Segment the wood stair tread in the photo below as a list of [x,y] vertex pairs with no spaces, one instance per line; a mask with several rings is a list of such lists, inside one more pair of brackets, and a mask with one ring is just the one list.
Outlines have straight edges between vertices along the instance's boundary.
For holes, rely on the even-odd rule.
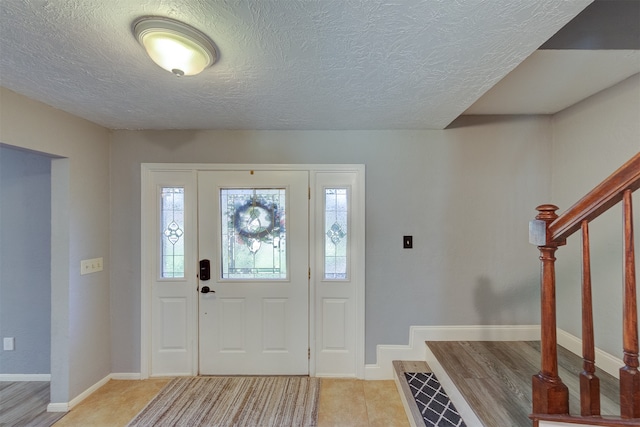
[[394,378],[409,421],[412,427],[423,426],[425,425],[422,417],[408,383],[404,374],[407,373],[432,372],[431,369],[425,361],[393,361]]

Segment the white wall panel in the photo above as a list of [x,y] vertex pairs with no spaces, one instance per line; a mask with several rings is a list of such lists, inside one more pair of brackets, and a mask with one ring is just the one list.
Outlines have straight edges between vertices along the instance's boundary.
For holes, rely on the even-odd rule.
[[284,298],[264,298],[262,306],[263,321],[262,346],[263,351],[271,352],[276,351],[288,351],[288,344],[286,338],[286,331],[289,329],[288,324],[289,319],[287,314],[288,308],[288,299]]
[[224,352],[242,352],[246,351],[246,326],[245,322],[246,316],[246,301],[242,298],[222,298],[220,301],[219,326],[220,346],[220,350]]
[[186,350],[187,344],[186,339],[189,335],[187,329],[188,321],[187,314],[188,316],[187,302],[187,298],[159,298],[160,310],[160,322],[159,327],[162,338],[160,341],[160,351],[167,350]]
[[347,350],[347,319],[348,321],[347,311],[348,299],[342,299],[324,298],[322,301],[322,341],[323,345],[322,350]]

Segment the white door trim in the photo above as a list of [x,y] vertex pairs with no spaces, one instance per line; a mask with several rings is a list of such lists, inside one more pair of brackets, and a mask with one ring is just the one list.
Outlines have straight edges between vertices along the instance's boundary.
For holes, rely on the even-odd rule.
[[[364,361],[365,283],[365,257],[364,253],[365,231],[365,166],[356,164],[331,165],[321,164],[297,164],[293,165],[277,164],[210,164],[188,163],[142,163],[141,168],[141,358],[140,370],[142,379],[148,378],[151,374],[152,329],[151,314],[151,282],[153,274],[150,261],[155,253],[153,237],[155,231],[146,219],[155,216],[155,190],[152,177],[155,172],[191,172],[203,170],[236,171],[265,170],[291,170],[308,171],[310,175],[309,189],[314,189],[316,184],[315,177],[317,172],[354,172],[357,177],[358,191],[354,194],[358,209],[358,216],[352,228],[357,235],[359,255],[351,267],[359,279],[356,284],[356,299],[354,303],[356,324],[355,355],[355,373],[348,375],[364,379]],[[317,314],[315,310],[317,291],[313,273],[309,285],[309,324],[310,358],[309,370],[311,377],[324,374],[316,371],[316,326]],[[322,247],[322,242],[318,242],[311,226],[309,240],[309,256],[312,263],[316,258]],[[321,205],[311,196],[309,210],[315,214]],[[197,298],[193,298],[191,312],[197,314]],[[192,375],[197,374],[197,362],[192,368]],[[318,268],[317,265],[312,264],[312,268]],[[193,346],[197,350],[197,342]]]

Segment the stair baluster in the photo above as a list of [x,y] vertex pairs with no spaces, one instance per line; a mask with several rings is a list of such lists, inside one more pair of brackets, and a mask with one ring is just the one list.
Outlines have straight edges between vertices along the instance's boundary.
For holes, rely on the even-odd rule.
[[623,324],[623,345],[625,366],[620,369],[620,395],[621,417],[626,418],[640,418],[640,373],[638,369],[638,329],[636,285],[635,263],[634,246],[631,190],[625,190],[623,198],[624,249],[624,270],[625,274],[624,281]]
[[582,338],[583,364],[583,370],[580,374],[580,388],[581,416],[595,416],[600,415],[600,388],[599,379],[595,374],[595,348],[593,326],[593,316],[590,259],[589,234],[588,221],[584,220],[581,225],[582,237]]

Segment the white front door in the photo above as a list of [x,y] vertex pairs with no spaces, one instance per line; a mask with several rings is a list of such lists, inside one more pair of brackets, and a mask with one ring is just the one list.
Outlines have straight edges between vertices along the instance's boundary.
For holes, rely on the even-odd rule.
[[267,374],[305,375],[309,373],[309,263],[308,246],[309,232],[308,171],[280,171],[198,171],[198,247],[200,266],[198,289],[199,333],[199,374]]

